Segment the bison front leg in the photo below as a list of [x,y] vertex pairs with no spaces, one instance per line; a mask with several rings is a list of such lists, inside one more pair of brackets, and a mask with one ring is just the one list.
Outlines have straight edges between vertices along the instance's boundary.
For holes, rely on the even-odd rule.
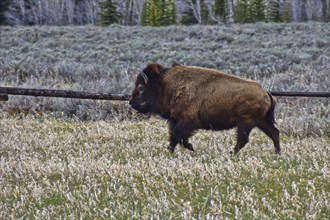
[[174,131],[175,125],[176,127],[177,122],[173,120],[170,120],[168,121],[169,125],[169,138],[170,144],[167,149],[172,153],[173,153],[176,146],[179,142],[179,141],[176,136]]
[[183,140],[182,145],[185,149],[186,148],[191,151],[194,151],[192,144],[188,142],[188,138],[184,139]]
[[189,137],[192,135],[193,130],[191,126],[188,125],[190,124],[183,121],[177,121],[179,122],[173,121],[169,121],[169,129],[170,141],[170,145],[168,146],[168,150],[172,153],[173,153],[177,144],[181,144],[184,147],[192,151],[194,151],[194,150],[191,143],[188,142]]
[[167,149],[172,153],[174,152],[176,146],[179,142],[175,136],[173,135],[171,131],[170,132],[170,144]]

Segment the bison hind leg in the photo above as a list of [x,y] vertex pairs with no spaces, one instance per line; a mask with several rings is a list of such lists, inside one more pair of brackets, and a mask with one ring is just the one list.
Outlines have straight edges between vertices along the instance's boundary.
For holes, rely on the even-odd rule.
[[245,124],[239,124],[237,127],[237,142],[235,147],[234,148],[234,153],[235,155],[248,143],[249,139],[249,137],[250,133],[254,126],[251,125],[247,123],[243,123]]
[[281,153],[280,145],[279,140],[279,130],[275,127],[274,122],[267,120],[263,120],[256,126],[259,128],[269,137],[271,138],[274,144],[275,152],[276,154],[280,155]]

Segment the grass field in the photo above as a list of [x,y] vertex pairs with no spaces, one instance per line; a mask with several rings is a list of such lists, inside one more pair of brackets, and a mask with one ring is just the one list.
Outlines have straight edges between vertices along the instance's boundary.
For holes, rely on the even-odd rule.
[[329,137],[302,137],[282,135],[281,139],[283,151],[283,156],[275,156],[271,141],[257,130],[251,134],[251,141],[238,156],[231,156],[229,152],[235,143],[234,131],[218,132],[199,131],[192,140],[196,151],[191,152],[179,147],[173,155],[167,152],[167,131],[165,122],[154,118],[147,121],[139,122],[124,121],[119,123],[68,121],[43,117],[27,117],[23,120],[15,117],[1,118],[0,139],[0,171],[1,175],[0,218],[5,219],[128,219],[154,218],[167,219],[287,219],[327,219],[330,215],[330,196]]
[[[168,136],[166,122],[155,117],[142,116],[133,111],[126,102],[118,102],[49,98],[11,97],[9,101],[0,103],[0,219],[233,219],[330,219],[330,98],[277,98],[275,117],[280,130],[283,155],[275,156],[272,141],[256,129],[252,132],[249,144],[236,156],[229,155],[235,144],[235,130],[219,132],[200,131],[191,139],[196,151],[192,152],[178,147],[173,155],[167,152]],[[0,27],[0,86],[83,90],[93,92],[129,93],[132,89],[135,75],[149,62],[156,61],[169,66],[175,61],[188,65],[195,65],[217,69],[239,76],[256,80],[269,90],[280,91],[330,91],[330,26],[326,23],[306,23],[274,24],[258,23],[253,24],[226,26],[196,26],[186,27],[176,26],[159,28],[110,26],[106,27],[87,26],[75,27]]]

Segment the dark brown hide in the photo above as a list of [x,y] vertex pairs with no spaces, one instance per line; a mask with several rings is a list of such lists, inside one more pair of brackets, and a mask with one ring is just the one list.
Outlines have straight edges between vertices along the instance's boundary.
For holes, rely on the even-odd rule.
[[274,111],[275,105],[274,98],[256,82],[251,80],[247,80],[217,71],[205,68],[175,64],[170,68],[166,68],[160,64],[152,63],[147,66],[137,78],[130,103],[133,108],[142,113],[150,112],[159,115],[168,120],[169,124],[170,144],[168,148],[172,153],[178,143],[186,148],[193,150],[192,145],[188,142],[188,138],[192,135],[195,130],[200,129],[222,130],[237,127],[237,143],[234,149],[236,155],[245,145],[248,141],[248,137],[251,131],[254,127],[258,127],[273,140],[276,154],[280,154],[279,133],[278,129],[274,125]]

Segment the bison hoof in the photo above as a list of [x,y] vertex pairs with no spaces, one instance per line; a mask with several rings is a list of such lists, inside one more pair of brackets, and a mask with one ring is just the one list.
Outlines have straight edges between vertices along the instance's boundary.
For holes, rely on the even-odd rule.
[[194,151],[192,144],[189,143],[184,146],[184,147],[191,151]]
[[174,153],[174,149],[176,149],[170,145],[170,146],[167,147],[167,148],[170,153]]
[[230,155],[237,155],[238,154],[238,150],[237,152],[235,151],[230,151]]

